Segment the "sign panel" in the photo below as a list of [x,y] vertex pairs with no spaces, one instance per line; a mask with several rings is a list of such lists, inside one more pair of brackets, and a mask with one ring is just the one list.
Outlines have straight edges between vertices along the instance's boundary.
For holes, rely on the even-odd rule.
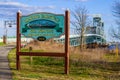
[[20,19],[20,31],[24,36],[32,38],[40,41],[44,41],[52,38],[62,36],[60,35],[64,34],[64,15],[60,15],[49,13],[34,13],[36,14],[32,14],[27,16],[22,16]]

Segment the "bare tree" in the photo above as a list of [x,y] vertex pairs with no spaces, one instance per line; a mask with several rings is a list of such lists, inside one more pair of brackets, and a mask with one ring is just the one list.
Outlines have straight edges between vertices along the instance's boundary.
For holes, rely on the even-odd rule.
[[120,0],[119,1],[115,1],[113,7],[112,5],[113,11],[112,9],[113,15],[116,19],[115,21],[118,26],[118,27],[114,29],[113,27],[111,31],[112,31],[112,35],[111,33],[112,37],[113,37],[120,40]]
[[82,50],[84,43],[84,37],[85,29],[88,25],[89,23],[88,14],[88,10],[83,6],[76,6],[74,10],[73,10],[71,14],[72,14],[73,18],[73,21],[72,19],[71,23],[73,26],[75,30],[76,34],[80,35],[80,45],[81,43],[80,47]]

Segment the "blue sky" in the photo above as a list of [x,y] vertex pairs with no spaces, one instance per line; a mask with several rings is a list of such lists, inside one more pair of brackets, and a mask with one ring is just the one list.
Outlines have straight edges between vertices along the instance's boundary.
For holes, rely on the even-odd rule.
[[[70,11],[76,8],[75,7],[75,6],[82,5],[86,6],[86,7],[89,12],[92,18],[92,15],[97,14],[101,14],[102,20],[104,21],[105,27],[104,25],[105,29],[106,36],[109,41],[110,38],[108,36],[109,28],[111,28],[111,25],[115,25],[114,20],[115,19],[112,15],[112,8],[114,1],[117,1],[115,0],[0,0],[0,35],[1,37],[4,33],[4,22],[2,22],[6,19],[16,19],[16,12],[19,10],[21,10],[22,14],[24,15],[36,12],[50,12],[60,14],[58,13],[63,14],[64,14],[65,9],[68,9],[68,7]],[[9,28],[8,31],[8,35],[15,35],[15,26],[12,27],[14,28]],[[72,20],[72,17],[71,18]]]

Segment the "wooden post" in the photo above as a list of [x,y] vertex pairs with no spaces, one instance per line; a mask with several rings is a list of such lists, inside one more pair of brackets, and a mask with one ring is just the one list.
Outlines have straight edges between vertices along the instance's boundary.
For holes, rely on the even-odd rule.
[[66,10],[65,13],[65,74],[69,74],[69,33],[70,19],[70,14],[68,10]]
[[3,43],[6,44],[6,36],[4,34],[3,39]]
[[118,58],[119,51],[118,47],[118,43],[116,43],[116,57]]
[[20,68],[20,58],[19,54],[21,45],[19,44],[21,44],[20,31],[20,16],[21,16],[20,12],[17,12],[17,26],[16,39],[17,37],[16,42],[16,67],[18,71]]
[[[30,55],[30,65],[32,65],[33,59],[32,55],[31,57]],[[32,50],[32,47],[29,47],[29,52],[33,51]]]

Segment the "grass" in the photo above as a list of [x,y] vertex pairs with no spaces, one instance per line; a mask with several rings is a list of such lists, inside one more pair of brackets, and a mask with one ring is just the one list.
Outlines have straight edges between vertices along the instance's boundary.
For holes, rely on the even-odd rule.
[[4,46],[5,44],[2,42],[0,42],[0,46]]
[[[83,52],[82,54],[70,54],[70,73],[69,75],[65,75],[64,72],[64,58],[46,57],[33,57],[33,61],[31,65],[30,62],[30,57],[26,57],[22,56],[20,57],[21,61],[21,70],[16,70],[16,63],[15,49],[13,49],[9,54],[10,65],[13,73],[13,80],[120,80],[120,56],[117,57],[113,54],[101,54],[100,56],[100,53],[92,53],[96,51],[95,50],[90,52],[92,52],[91,54],[87,53],[89,54]],[[26,51],[25,49],[22,51]],[[39,50],[42,51],[44,50]],[[98,49],[97,51],[99,52]]]
[[[13,80],[120,80],[120,54],[119,56],[115,56],[115,54],[109,54],[109,52],[104,49],[91,49],[83,50],[81,53],[78,47],[72,48],[74,47],[70,47],[70,73],[69,75],[65,75],[64,72],[64,58],[48,57],[40,57],[42,56],[36,57],[32,57],[33,59],[32,64],[30,61],[30,57],[28,56],[21,56],[20,58],[21,66],[21,70],[16,70],[16,53],[15,55],[16,50],[14,48],[9,54],[10,65],[13,73]],[[53,42],[36,42],[34,43],[32,42],[23,49],[21,50],[24,52],[29,52],[29,47],[32,47],[33,51],[36,52],[42,52],[46,51],[55,52],[63,52],[64,50],[64,46],[60,44],[57,44]]]

